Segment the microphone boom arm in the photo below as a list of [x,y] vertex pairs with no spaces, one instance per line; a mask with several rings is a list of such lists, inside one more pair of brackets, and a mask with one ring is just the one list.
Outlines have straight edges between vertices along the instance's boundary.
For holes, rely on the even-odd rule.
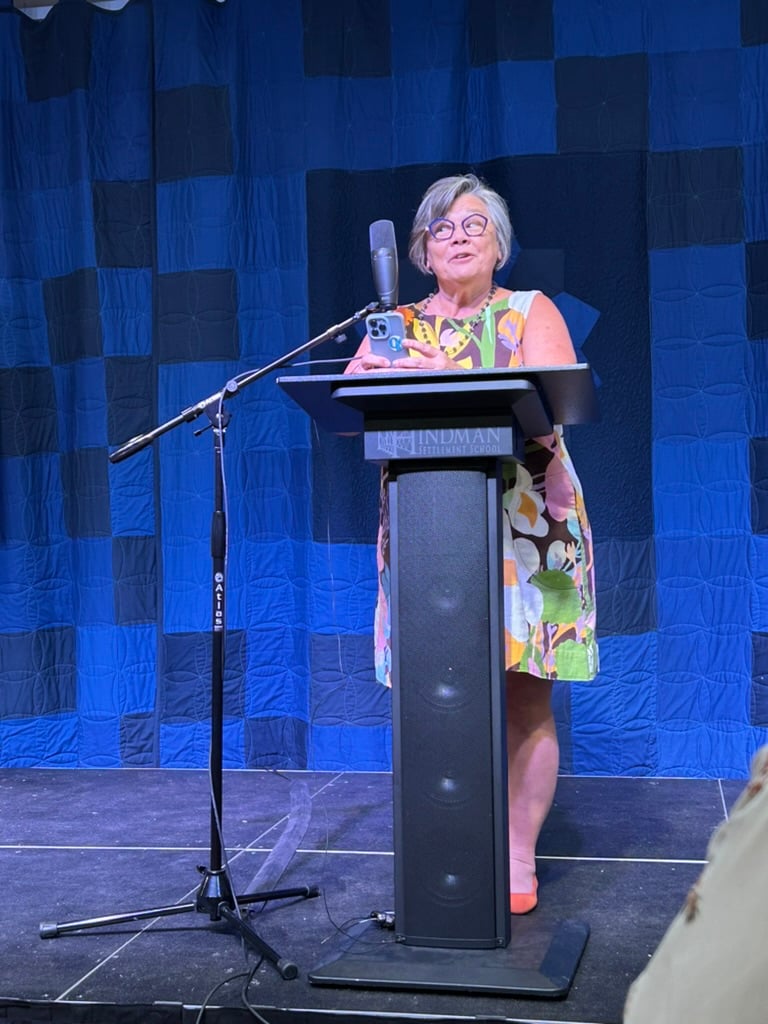
[[157,438],[185,422],[192,422],[206,411],[210,406],[236,394],[248,385],[265,376],[272,371],[280,368],[310,349],[343,333],[350,327],[363,320],[365,316],[380,309],[381,303],[369,303],[366,307],[356,312],[340,323],[330,327],[321,334],[311,339],[265,366],[244,374],[241,379],[231,379],[222,389],[182,411],[167,422],[129,440],[108,456],[110,462],[114,464],[120,462],[144,449]]

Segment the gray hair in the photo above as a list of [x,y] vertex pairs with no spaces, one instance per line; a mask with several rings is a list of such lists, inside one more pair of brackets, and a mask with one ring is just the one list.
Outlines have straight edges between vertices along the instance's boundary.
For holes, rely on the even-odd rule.
[[421,201],[414,219],[410,234],[408,255],[414,266],[424,274],[429,274],[426,251],[428,225],[437,218],[446,216],[454,202],[462,195],[475,195],[485,204],[496,233],[500,253],[497,269],[505,264],[510,257],[512,237],[512,227],[506,202],[498,193],[474,174],[465,174],[439,179],[428,188]]

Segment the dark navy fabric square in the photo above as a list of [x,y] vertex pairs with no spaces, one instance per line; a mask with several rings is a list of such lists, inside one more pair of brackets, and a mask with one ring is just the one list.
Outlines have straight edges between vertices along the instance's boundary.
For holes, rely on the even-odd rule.
[[112,539],[112,562],[115,621],[117,625],[133,625],[156,622],[157,618],[157,588],[158,584],[157,545],[155,538],[143,536],[121,536]]
[[595,544],[595,569],[597,592],[596,601],[598,608],[598,632],[599,636],[640,634],[650,632],[657,627],[655,551],[652,538],[635,540],[623,539],[599,541]]
[[288,769],[303,769],[307,767],[308,727],[306,721],[290,716],[277,717],[249,718],[245,720],[244,744],[245,748],[245,767],[250,768],[266,767]]
[[645,150],[648,142],[648,68],[646,55],[637,54],[618,57],[592,58],[568,58],[555,61],[558,151],[562,153],[573,152],[598,153]]
[[768,633],[757,632],[752,634],[752,685],[750,703],[750,721],[753,726],[768,727]]
[[735,148],[713,149],[649,154],[648,217],[649,249],[704,245],[725,245],[743,242],[744,222],[742,187],[742,161],[740,151]]
[[537,289],[552,297],[559,295],[564,290],[565,272],[565,253],[561,250],[536,250],[527,248],[519,252],[507,276],[506,286],[514,290],[526,290]]
[[[181,720],[203,721],[210,717],[212,689],[212,641],[210,633],[180,633],[163,635],[158,652],[159,672],[158,703],[162,721]],[[244,681],[246,669],[246,633],[242,630],[229,630],[226,635],[224,657],[223,702],[225,715],[239,717],[244,714]]]
[[157,276],[157,319],[156,350],[159,361],[166,363],[237,359],[239,355],[239,341],[237,316],[238,294],[236,274],[231,270],[193,270],[186,272],[166,274]]
[[134,767],[139,768],[156,766],[155,750],[155,716],[151,713],[123,714],[120,719],[120,762],[123,767]]
[[108,445],[119,445],[136,436],[145,433],[156,424],[155,409],[155,392],[156,386],[153,360],[149,357],[112,357],[105,359],[107,409],[107,429]]
[[18,19],[20,38],[26,76],[26,89],[29,100],[38,101],[64,96],[77,90],[86,90],[89,85],[93,7],[86,3],[54,7],[45,19],[38,20],[22,17]]
[[63,495],[64,519],[67,532],[70,537],[91,537],[110,536],[111,530],[107,451],[103,448],[89,448],[61,454],[60,459]]
[[311,644],[312,681],[310,699],[310,716],[314,726],[332,726],[346,723],[363,726],[375,726],[388,723],[391,716],[391,692],[389,688],[376,682],[373,668],[374,644],[372,633],[364,635],[347,635],[313,634]]
[[768,6],[764,0],[740,0],[741,41],[744,46],[756,46],[768,44]]
[[151,266],[153,262],[151,203],[150,187],[148,181],[93,181],[92,188],[97,263],[99,267],[112,267],[139,268]]
[[468,0],[468,19],[470,60],[472,66],[485,65],[497,61],[520,60],[526,61],[551,60],[554,55],[552,6],[548,0],[518,0],[513,5],[506,0]]
[[378,525],[378,507],[380,484],[380,467],[363,461],[362,437],[338,437],[326,431],[312,431],[312,446],[314,473],[312,493],[312,524],[313,536],[318,543],[375,543]]
[[750,339],[761,339],[768,338],[768,241],[747,243],[745,250],[747,290],[747,334]]
[[756,534],[768,534],[768,437],[757,437],[750,440],[751,511],[752,531]]
[[103,349],[102,327],[100,313],[101,305],[96,268],[85,268],[62,277],[50,278],[43,281],[43,293],[52,363],[64,363],[88,357],[101,356]]
[[77,706],[77,675],[75,631],[71,626],[40,629],[31,632],[0,635],[0,664],[3,670],[3,684],[0,688],[0,718],[23,718],[49,715],[61,711],[75,710]]
[[233,169],[233,145],[229,90],[226,86],[192,85],[183,88],[155,92],[155,124],[156,166],[157,179],[163,183],[189,177],[231,174]]
[[304,74],[309,77],[322,76],[361,77],[388,76],[391,72],[391,22],[388,0],[336,0],[331,5],[325,0],[302,0],[302,10],[304,53]]
[[58,430],[57,405],[53,373],[50,367],[20,367],[11,369],[0,369],[0,456],[24,456],[42,452],[53,452],[58,450]]

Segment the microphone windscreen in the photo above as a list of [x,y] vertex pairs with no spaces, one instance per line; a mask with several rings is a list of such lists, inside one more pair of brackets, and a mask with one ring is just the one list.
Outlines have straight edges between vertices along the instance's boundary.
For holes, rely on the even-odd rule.
[[391,248],[396,250],[396,239],[394,225],[392,221],[388,220],[380,220],[371,224],[369,230],[370,246],[371,250],[386,248]]

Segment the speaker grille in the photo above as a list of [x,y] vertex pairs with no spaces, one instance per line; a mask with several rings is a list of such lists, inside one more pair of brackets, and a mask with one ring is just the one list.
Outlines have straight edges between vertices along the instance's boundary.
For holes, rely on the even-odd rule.
[[398,758],[395,767],[396,929],[406,943],[444,945],[497,945],[497,912],[494,895],[498,849],[497,823],[494,819],[495,791],[491,696],[492,678],[498,687],[499,639],[491,624],[491,587],[498,583],[489,567],[488,470],[449,468],[394,471],[389,485],[392,543],[394,706],[399,728]]

